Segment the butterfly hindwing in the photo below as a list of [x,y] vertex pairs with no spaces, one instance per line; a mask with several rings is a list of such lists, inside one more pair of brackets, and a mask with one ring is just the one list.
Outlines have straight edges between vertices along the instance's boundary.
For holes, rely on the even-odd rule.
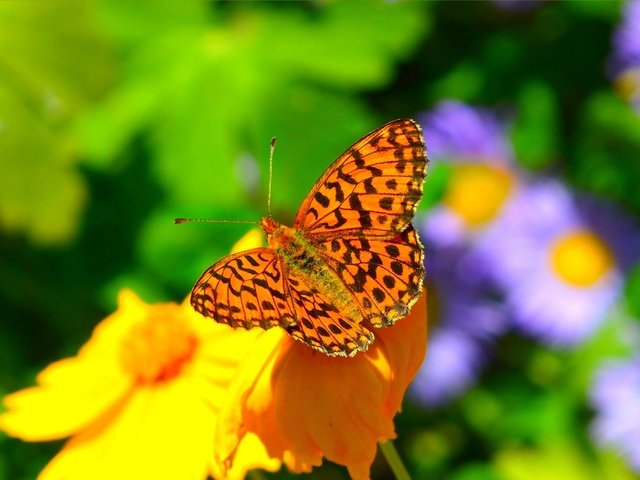
[[389,240],[371,239],[348,239],[336,238],[326,241],[319,250],[323,259],[335,272],[353,296],[365,319],[376,327],[392,325],[396,321],[405,316],[420,294],[424,276],[424,255],[422,246],[413,227],[409,226],[404,232]]
[[196,311],[219,322],[235,327],[249,328],[260,327],[265,329],[275,326],[288,326],[295,322],[291,305],[285,295],[284,276],[280,258],[272,248],[264,247],[235,254],[221,260],[205,271],[194,287],[191,294],[191,303]]
[[372,332],[339,309],[329,298],[307,283],[303,275],[290,272],[287,278],[287,286],[296,318],[296,323],[287,328],[288,333],[294,338],[330,356],[353,356],[359,351],[365,351],[374,339]]

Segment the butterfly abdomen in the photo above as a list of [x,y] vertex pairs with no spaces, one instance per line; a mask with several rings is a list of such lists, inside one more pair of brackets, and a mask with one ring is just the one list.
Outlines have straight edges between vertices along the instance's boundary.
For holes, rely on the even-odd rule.
[[289,275],[293,277],[299,276],[304,277],[312,293],[318,292],[331,299],[332,303],[355,322],[361,322],[362,314],[353,301],[352,297],[344,283],[319,255],[315,248],[305,239],[302,233],[292,228],[280,225],[268,237],[269,244],[274,248],[283,260],[284,265]]

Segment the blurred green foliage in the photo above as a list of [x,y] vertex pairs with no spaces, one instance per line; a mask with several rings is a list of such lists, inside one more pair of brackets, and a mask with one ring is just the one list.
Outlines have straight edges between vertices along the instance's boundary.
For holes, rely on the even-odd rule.
[[57,4],[28,6],[21,2],[1,2],[0,7],[0,49],[2,53],[0,67],[0,117],[2,172],[0,183],[0,223],[5,231],[23,231],[34,241],[42,243],[67,243],[77,230],[87,194],[85,181],[74,166],[81,160],[76,147],[76,140],[70,132],[71,125],[75,118],[110,85],[115,64],[109,56],[106,39],[102,38],[91,19],[92,11],[89,4],[64,2]]
[[[369,130],[393,118],[415,116],[446,97],[494,107],[511,120],[514,149],[524,168],[560,174],[568,183],[615,201],[640,217],[640,123],[637,113],[615,94],[605,72],[611,34],[619,17],[619,2],[543,2],[528,11],[504,10],[489,2],[316,2],[84,1],[27,2],[7,0],[0,3],[0,319],[0,395],[28,385],[36,372],[50,361],[75,352],[97,322],[115,308],[115,292],[126,285],[147,300],[182,300],[201,271],[226,253],[247,227],[229,224],[173,226],[174,216],[258,220],[266,211],[269,139],[277,135],[273,183],[273,213],[281,222],[289,221],[314,181],[340,153]],[[399,448],[415,478],[467,480],[576,479],[632,479],[620,459],[595,450],[588,440],[585,390],[594,367],[603,356],[623,353],[614,322],[592,342],[571,354],[554,354],[513,335],[500,340],[495,367],[471,393],[435,415],[409,404],[398,418]],[[0,479],[32,479],[60,445],[26,445],[0,436]],[[423,210],[435,203],[446,179],[446,170],[429,178]],[[636,271],[628,286],[628,313],[640,315],[640,272]],[[313,478],[338,478],[344,471],[331,465],[318,470]],[[373,478],[387,478],[389,471],[377,461]]]

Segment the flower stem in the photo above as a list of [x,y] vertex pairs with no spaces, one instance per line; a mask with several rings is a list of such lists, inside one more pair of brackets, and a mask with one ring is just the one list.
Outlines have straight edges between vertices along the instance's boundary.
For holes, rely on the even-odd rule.
[[383,443],[379,443],[380,448],[386,459],[397,480],[411,480],[409,475],[393,443],[389,439],[389,441]]

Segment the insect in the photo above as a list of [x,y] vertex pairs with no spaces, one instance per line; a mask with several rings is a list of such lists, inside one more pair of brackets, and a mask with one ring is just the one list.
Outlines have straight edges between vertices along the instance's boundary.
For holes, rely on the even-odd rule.
[[356,142],[329,167],[313,187],[299,209],[292,227],[281,225],[267,214],[259,223],[266,234],[268,246],[245,251],[223,258],[205,271],[191,290],[191,304],[197,312],[220,323],[247,329],[257,327],[265,329],[280,326],[294,338],[329,356],[352,356],[367,349],[374,339],[372,327],[390,326],[407,314],[421,292],[424,274],[423,248],[411,222],[421,196],[428,162],[421,130],[415,120],[401,119],[387,123]]

